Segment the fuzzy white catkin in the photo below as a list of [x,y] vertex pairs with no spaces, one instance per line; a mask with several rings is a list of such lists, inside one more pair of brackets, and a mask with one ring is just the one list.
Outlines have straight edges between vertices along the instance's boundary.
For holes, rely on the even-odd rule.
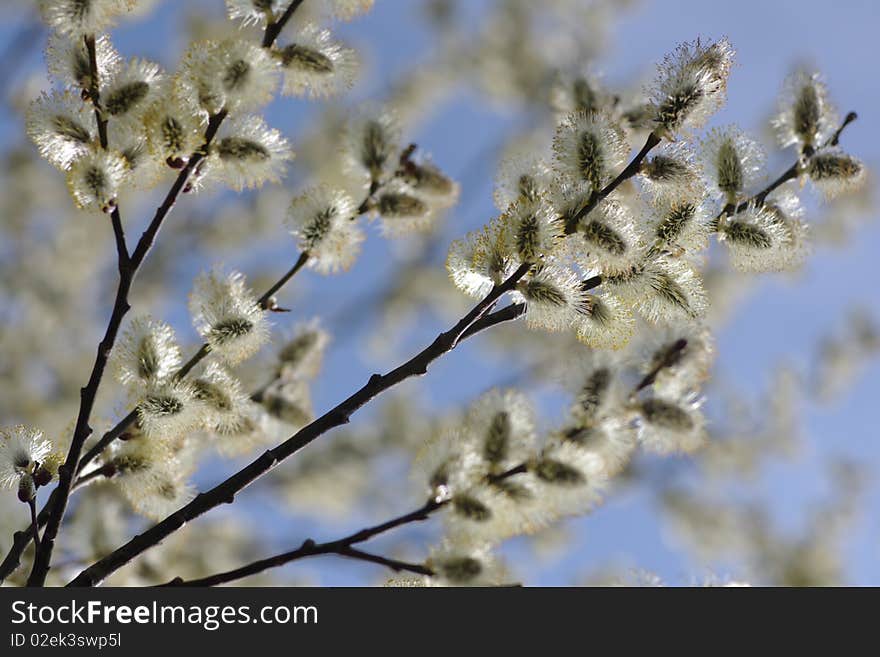
[[18,485],[19,479],[30,470],[33,465],[44,460],[51,451],[51,443],[43,438],[43,433],[39,430],[21,425],[0,429],[0,488],[12,488]]
[[240,272],[223,273],[219,268],[199,275],[196,280],[190,298],[189,305],[195,328],[214,352],[230,364],[235,364],[255,354],[268,338],[268,325],[265,311],[258,306],[256,297],[246,285],[244,277]]
[[359,254],[364,235],[357,222],[357,208],[352,198],[344,191],[325,185],[320,185],[307,190],[293,199],[288,209],[287,224],[292,235],[297,238],[300,251],[309,255],[308,266],[324,274],[347,270],[353,263]]
[[216,177],[236,191],[260,187],[267,182],[278,183],[285,172],[287,163],[294,155],[289,143],[279,131],[268,127],[262,117],[249,115],[224,123],[211,150],[207,166],[207,177]]

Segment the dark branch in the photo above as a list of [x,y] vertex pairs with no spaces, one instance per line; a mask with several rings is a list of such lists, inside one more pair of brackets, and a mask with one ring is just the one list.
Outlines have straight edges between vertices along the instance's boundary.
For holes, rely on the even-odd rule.
[[85,570],[70,583],[75,586],[88,586],[100,583],[105,577],[182,527],[186,523],[222,504],[233,502],[236,494],[284,460],[330,430],[348,422],[351,415],[372,399],[403,381],[426,373],[430,364],[453,349],[470,326],[486,314],[502,296],[514,288],[532,266],[524,263],[505,281],[496,287],[452,328],[441,334],[425,349],[405,363],[384,375],[374,374],[363,387],[338,405],[302,429],[282,444],[267,451],[257,459],[210,490],[200,494],[190,503]]
[[[798,178],[802,172],[805,165],[817,151],[805,148],[802,156],[778,177],[753,196],[734,207],[730,205],[726,206],[719,215],[717,220],[723,216],[742,213],[751,205],[762,206],[766,200],[767,196],[785,183]],[[857,113],[849,112],[833,135],[826,141],[823,147],[836,146],[842,133],[848,125],[857,119]]]
[[39,550],[41,544],[39,534],[39,529],[37,517],[35,497],[28,500],[31,517],[31,521],[32,535],[35,546]]
[[598,204],[608,196],[624,182],[638,173],[644,160],[652,149],[661,143],[661,138],[652,132],[639,152],[619,174],[616,178],[600,190],[593,192],[584,207],[580,210],[566,222],[565,234],[573,234],[577,229],[578,223],[598,206]]
[[[195,580],[186,581],[179,577],[167,583],[166,586],[213,586],[237,580],[308,557],[331,554],[335,554],[382,565],[396,571],[406,571],[429,576],[434,574],[432,570],[423,564],[415,564],[396,560],[355,549],[351,547],[402,526],[426,520],[435,512],[449,503],[449,499],[439,500],[430,500],[414,510],[377,525],[366,528],[338,540],[321,543],[308,539],[297,549],[254,562],[237,569]],[[487,477],[491,482],[498,482],[519,474],[527,472],[527,465],[521,464],[501,473]]]
[[303,0],[293,0],[279,19],[268,24],[263,37],[262,45],[265,49],[271,47],[287,23],[299,7],[303,2]]
[[307,252],[302,252],[292,268],[265,292],[259,299],[257,303],[261,308],[268,309],[272,297],[294,276],[303,268],[308,261],[310,256]]
[[[407,362],[385,375],[375,375],[356,393],[305,427],[279,446],[266,452],[250,464],[207,492],[199,495],[191,502],[167,518],[82,572],[69,584],[90,586],[99,583],[108,575],[141,553],[149,549],[185,524],[221,504],[233,502],[235,495],[278,464],[328,431],[348,422],[353,413],[381,393],[408,378],[425,374],[429,365],[436,359],[455,348],[459,341],[474,334],[470,327],[490,313],[500,298],[515,287],[519,280],[527,274],[532,265],[523,264],[505,281],[497,286],[458,323],[448,331],[439,335],[432,344]],[[575,224],[621,184],[639,171],[641,164],[650,151],[660,143],[660,138],[652,132],[640,151],[615,179],[594,195],[591,201],[576,215]],[[515,311],[498,311],[504,313],[486,327],[496,324]],[[584,285],[591,285],[591,279]]]
[[[92,431],[89,420],[105,366],[123,318],[130,308],[127,298],[132,283],[139,268],[148,254],[163,223],[181,193],[185,191],[190,177],[208,153],[210,145],[226,116],[226,111],[222,110],[209,118],[202,146],[188,159],[136,246],[133,254],[128,254],[119,210],[114,207],[111,217],[117,249],[120,277],[113,309],[87,385],[81,391],[81,402],[71,446],[64,464],[59,469],[59,482],[46,504],[37,516],[38,526],[46,526],[41,546],[36,552],[32,571],[28,581],[28,585],[42,585],[48,573],[55,539],[64,513],[75,476],[81,468],[80,455],[85,442]],[[95,107],[100,142],[103,148],[107,146],[106,123],[99,108],[99,84],[94,37],[86,37],[86,47],[89,53],[91,86],[89,94]],[[32,538],[29,532],[14,534],[13,545],[0,565],[0,583],[19,566],[21,555]],[[86,455],[89,462],[136,420],[136,412],[132,411]],[[270,25],[264,34],[263,47],[271,47],[283,27],[303,1],[293,0],[270,33]]]

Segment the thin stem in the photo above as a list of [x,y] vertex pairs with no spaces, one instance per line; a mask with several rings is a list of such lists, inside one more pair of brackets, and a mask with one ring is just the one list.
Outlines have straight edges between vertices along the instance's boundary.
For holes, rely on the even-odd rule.
[[107,121],[104,117],[100,104],[100,74],[97,63],[96,43],[94,34],[84,36],[85,45],[88,54],[90,70],[89,73],[89,80],[90,86],[88,92],[88,96],[94,107],[96,122],[98,130],[100,144],[102,149],[107,149],[108,145],[107,125]]
[[210,490],[200,494],[191,502],[80,573],[69,585],[88,586],[95,585],[140,554],[154,546],[188,522],[223,504],[233,502],[236,494],[281,462],[330,430],[348,422],[352,414],[377,396],[405,380],[425,374],[430,364],[453,349],[470,326],[488,312],[502,296],[513,289],[521,278],[531,269],[531,265],[524,263],[508,279],[496,287],[454,326],[437,337],[431,344],[405,363],[384,375],[374,374],[361,389],[276,447],[267,451],[257,459]]
[[580,210],[566,222],[565,233],[570,234],[576,232],[579,222],[597,207],[599,203],[609,195],[623,183],[638,173],[644,160],[651,151],[661,143],[661,138],[653,132],[648,136],[644,145],[617,177],[600,190],[593,192],[584,207]]
[[[496,287],[451,329],[439,335],[432,344],[404,364],[384,375],[374,374],[364,386],[350,397],[305,427],[279,446],[266,452],[260,457],[210,490],[197,496],[193,501],[80,573],[69,585],[90,586],[100,583],[104,578],[190,521],[224,503],[232,503],[236,494],[284,460],[330,430],[348,422],[355,411],[386,390],[411,377],[425,374],[429,365],[435,360],[455,348],[460,340],[473,334],[469,329],[491,312],[500,298],[515,287],[531,268],[531,264],[523,264],[505,281]],[[590,202],[576,215],[575,224],[621,184],[638,172],[645,157],[662,140],[652,132],[640,151],[615,179],[594,195]]]
[[[798,178],[802,172],[805,165],[818,151],[805,148],[801,158],[796,161],[779,176],[764,188],[748,199],[735,206],[729,205],[722,209],[716,220],[726,215],[738,214],[743,212],[752,205],[762,206],[770,194],[785,183]],[[849,112],[832,136],[823,144],[822,149],[831,146],[836,146],[839,142],[839,138],[847,126],[859,117],[855,112]]]
[[273,296],[294,276],[306,265],[310,257],[309,252],[302,252],[297,260],[290,270],[285,274],[262,295],[257,302],[260,307],[266,309]]
[[37,519],[36,502],[34,497],[28,500],[31,517],[31,524],[33,540],[37,549],[39,549],[41,544],[39,533],[39,527]]
[[293,0],[290,4],[280,18],[276,21],[270,22],[265,30],[262,45],[265,48],[270,48],[294,13],[304,1],[302,0]]
[[370,553],[350,547],[338,550],[337,554],[347,557],[380,565],[390,569],[396,572],[410,572],[423,575],[430,576],[434,574],[433,570],[422,564],[406,562]]
[[[81,403],[70,448],[64,464],[59,467],[59,482],[37,517],[39,525],[47,526],[40,547],[36,553],[28,585],[43,586],[49,570],[54,543],[65,511],[75,475],[81,469],[80,454],[87,438],[92,432],[89,419],[108,358],[123,318],[130,308],[127,298],[132,283],[138,270],[149,252],[163,222],[186,187],[190,177],[207,155],[211,144],[227,114],[225,109],[210,117],[202,146],[187,160],[137,244],[133,253],[129,255],[125,244],[121,218],[116,208],[110,213],[116,241],[120,277],[112,312],[87,385],[81,391]],[[98,108],[99,88],[97,61],[94,38],[85,42],[89,53],[91,85],[89,93],[95,106],[100,141],[103,147],[107,146],[106,125]],[[13,544],[0,566],[0,583],[20,565],[21,555],[31,540],[30,533],[17,532],[14,536]],[[137,416],[133,410],[87,454],[89,462],[133,423]],[[302,0],[293,0],[270,36],[268,27],[263,39],[263,47],[271,47],[284,25],[302,3]]]
[[41,546],[36,552],[32,571],[28,581],[28,586],[42,586],[48,573],[54,544],[66,507],[74,477],[79,467],[79,459],[84,443],[92,432],[89,420],[108,359],[123,319],[129,310],[128,295],[135,276],[151,248],[164,220],[169,213],[198,163],[206,156],[209,146],[226,115],[225,110],[211,117],[205,135],[205,143],[189,160],[181,171],[138,242],[130,258],[124,263],[120,263],[120,277],[113,308],[104,337],[99,345],[94,365],[88,383],[81,391],[81,403],[70,448],[65,462],[59,469],[59,482],[49,501],[48,516]]
[[661,372],[665,369],[674,366],[681,358],[684,350],[688,343],[686,339],[681,338],[668,347],[662,357],[640,381],[636,384],[630,396],[635,397],[638,393],[654,383]]
[[74,490],[88,483],[93,480],[101,477],[105,477],[109,478],[115,475],[117,469],[111,464],[105,464],[104,466],[96,468],[87,474],[79,476],[74,482],[71,488]]
[[[124,434],[126,430],[136,422],[138,416],[137,409],[133,409],[98,441],[83,457],[80,462],[79,470],[96,458],[115,440]],[[310,256],[307,252],[302,252],[292,267],[258,299],[257,304],[262,308],[267,309],[273,296],[279,291],[308,263]],[[205,342],[199,349],[174,375],[176,380],[181,380],[210,353],[210,346]]]
[[[448,504],[450,499],[437,500],[431,499],[416,509],[380,524],[365,528],[340,539],[321,543],[308,539],[297,549],[256,561],[236,569],[195,580],[184,580],[179,577],[167,583],[166,586],[213,586],[237,580],[308,557],[331,554],[349,557],[382,565],[396,571],[406,571],[429,576],[435,573],[425,565],[404,562],[366,552],[352,547],[357,544],[365,542],[377,536],[403,526],[426,520],[435,512]],[[488,476],[490,482],[498,482],[528,471],[527,465],[523,463],[511,468],[504,472]]]
[[138,413],[137,409],[133,409],[111,429],[105,433],[97,443],[84,454],[79,463],[78,472],[82,470],[86,465],[92,461],[98,456],[115,440],[121,436],[134,424],[138,417]]
[[824,146],[826,147],[831,146],[838,146],[840,136],[847,126],[858,118],[857,113],[851,110],[846,116],[836,131],[828,140]]

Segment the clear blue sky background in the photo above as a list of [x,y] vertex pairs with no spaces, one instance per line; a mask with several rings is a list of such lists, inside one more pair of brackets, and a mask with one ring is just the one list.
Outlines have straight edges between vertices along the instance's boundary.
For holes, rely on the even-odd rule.
[[[782,80],[797,61],[808,61],[826,74],[833,97],[843,112],[855,108],[862,118],[846,131],[845,146],[876,170],[880,164],[880,92],[875,71],[877,27],[880,23],[880,5],[869,0],[838,2],[822,0],[744,2],[640,1],[613,29],[612,48],[599,65],[609,81],[629,81],[650,72],[653,63],[682,40],[727,35],[738,50],[737,64],[730,81],[729,102],[713,124],[735,122],[747,129],[759,130],[772,107]],[[880,314],[877,257],[880,252],[880,224],[862,227],[849,251],[818,252],[797,281],[769,277],[719,338],[719,371],[755,396],[766,393],[772,366],[783,358],[802,368],[817,339],[840,323],[842,313],[858,300]],[[564,562],[523,568],[528,583],[553,585],[570,582],[572,574],[613,559],[655,572],[675,584],[706,573],[689,567],[674,544],[667,543],[648,491],[640,489],[612,498],[596,514],[572,522],[577,547]],[[851,395],[832,406],[808,410],[806,438],[810,446],[803,460],[774,472],[761,483],[786,523],[796,526],[801,513],[823,495],[822,455],[830,451],[852,454],[880,475],[880,462],[874,406],[880,394],[880,368],[874,363]],[[340,28],[341,35],[369,52],[373,68],[355,94],[364,99],[387,84],[387,73],[401,70],[429,47],[413,1],[378,0],[371,15]],[[476,151],[497,141],[514,123],[460,96],[445,105],[414,139],[432,153],[435,160],[453,174],[464,171]],[[394,268],[387,242],[372,237],[355,269],[345,277],[321,278],[311,275],[297,280],[296,308],[302,317],[330,316],[385,281]],[[429,376],[416,383],[419,395],[443,408],[464,404],[504,374],[494,367],[474,370],[472,358],[480,344],[475,340],[436,366]],[[334,346],[315,392],[316,409],[325,409],[359,386],[373,370],[394,364],[370,361],[354,339]],[[849,581],[860,584],[880,584],[880,531],[876,511],[880,505],[878,487],[873,484],[866,509],[849,544]],[[124,54],[149,57],[171,64],[162,49],[169,29],[184,3],[165,1],[150,20],[118,30],[115,40]],[[491,198],[492,171],[483,171],[477,179],[462,181],[466,194],[477,200],[463,212],[450,214],[449,237],[460,235],[489,219],[494,213]],[[301,102],[284,99],[269,108],[268,122],[293,135],[315,107],[303,109]],[[426,313],[404,343],[416,348],[443,328],[439,319]],[[355,565],[335,565],[320,569],[324,583],[344,583],[352,572],[375,576]],[[15,126],[7,117],[0,124],[0,139],[9,139]],[[7,39],[13,27],[2,26],[0,41]],[[201,4],[220,10],[221,0]],[[481,1],[463,3],[478,12]]]

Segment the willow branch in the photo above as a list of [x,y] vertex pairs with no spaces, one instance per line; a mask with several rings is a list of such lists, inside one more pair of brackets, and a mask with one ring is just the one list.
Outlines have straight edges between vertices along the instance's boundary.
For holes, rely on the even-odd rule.
[[658,135],[653,132],[648,135],[644,145],[623,170],[613,180],[600,190],[593,192],[585,205],[566,222],[565,233],[570,235],[576,231],[578,223],[598,206],[598,204],[619,187],[622,183],[636,175],[640,170],[644,160],[647,156],[662,140]]
[[40,540],[38,523],[37,519],[36,504],[35,498],[28,499],[28,504],[31,516],[31,522],[32,538],[37,549],[39,549],[41,544]]
[[291,18],[295,12],[303,2],[303,0],[293,0],[278,20],[270,22],[265,30],[262,45],[265,49],[271,47],[283,29],[286,24]]
[[123,319],[129,310],[128,295],[135,276],[150,250],[163,223],[199,162],[206,156],[208,148],[226,114],[222,111],[210,118],[203,147],[192,156],[181,171],[138,242],[132,255],[119,263],[120,276],[113,308],[105,334],[99,345],[97,354],[88,383],[81,391],[81,403],[70,448],[65,462],[59,469],[59,482],[48,502],[48,515],[41,545],[36,552],[33,568],[28,581],[29,586],[42,586],[48,573],[54,544],[68,500],[73,480],[78,468],[80,455],[86,439],[91,435],[90,416],[104,371]]
[[[81,402],[70,450],[64,464],[59,469],[59,482],[37,517],[38,526],[47,526],[42,543],[35,556],[32,573],[28,580],[28,585],[42,585],[48,572],[55,538],[60,527],[75,476],[83,465],[79,457],[85,442],[92,431],[89,419],[105,366],[123,318],[129,309],[128,294],[135,275],[148,254],[163,223],[197,166],[207,155],[209,147],[226,116],[225,109],[209,119],[202,146],[190,156],[131,254],[127,251],[122,223],[118,208],[114,207],[111,218],[116,244],[120,277],[112,312],[87,385],[81,391]],[[94,38],[86,37],[86,47],[89,55],[91,84],[89,95],[95,107],[100,142],[103,147],[107,146],[106,124],[99,109],[99,85]],[[11,547],[0,566],[0,584],[20,565],[21,556],[32,538],[30,531],[15,533]],[[135,421],[137,414],[133,410],[113,429],[102,437],[98,444],[86,454],[86,463],[92,460]],[[271,47],[284,25],[303,1],[294,0],[285,12],[283,20],[272,35],[264,34],[263,47]]]
[[[425,374],[429,364],[455,347],[462,338],[474,334],[467,331],[491,311],[502,296],[513,289],[521,278],[530,270],[531,265],[523,264],[506,280],[496,287],[451,329],[439,335],[432,344],[404,364],[384,375],[374,374],[359,391],[305,427],[278,447],[269,450],[250,464],[210,490],[197,496],[193,501],[80,573],[69,585],[88,586],[100,583],[104,578],[190,521],[224,503],[232,503],[236,494],[284,460],[330,430],[348,422],[355,411],[384,391],[411,377]],[[652,132],[640,151],[620,173],[605,187],[592,195],[590,202],[576,215],[575,223],[590,212],[622,183],[636,174],[650,151],[662,140]]]
[[88,586],[95,585],[140,554],[151,548],[192,520],[223,504],[232,503],[237,493],[268,472],[281,462],[330,430],[349,422],[351,415],[377,396],[407,379],[427,373],[430,364],[453,349],[470,326],[488,312],[502,296],[513,289],[521,278],[530,270],[531,265],[523,264],[506,280],[497,286],[453,327],[439,335],[431,344],[405,363],[384,375],[374,374],[361,389],[276,447],[267,451],[255,460],[210,490],[200,494],[188,504],[80,573],[69,585]]
[[[308,557],[331,554],[335,554],[382,565],[397,572],[406,571],[429,576],[435,573],[425,565],[404,562],[362,551],[351,547],[403,526],[427,520],[431,515],[448,504],[449,499],[437,500],[431,499],[416,509],[380,524],[365,528],[347,536],[333,541],[318,543],[309,538],[297,549],[254,562],[233,570],[199,579],[186,581],[179,577],[167,583],[166,586],[213,586],[237,580]],[[523,463],[511,468],[504,472],[489,476],[488,481],[497,482],[527,472],[527,466]]]
[[[753,205],[761,206],[765,203],[767,196],[785,183],[797,179],[812,156],[818,152],[812,148],[805,148],[800,158],[768,185],[751,197],[735,206],[729,205],[725,207],[719,215],[718,219],[725,215],[742,213],[749,207]],[[826,141],[822,146],[823,149],[838,144],[841,135],[847,126],[858,118],[857,112],[849,112],[836,130]]]
[[[138,416],[137,409],[133,409],[102,437],[81,459],[78,472],[82,470],[85,466],[96,458],[113,442],[127,431],[137,420]],[[270,309],[272,298],[308,263],[310,256],[307,252],[302,252],[295,262],[293,266],[264,292],[257,301],[257,305],[264,309]],[[191,372],[210,352],[210,346],[205,342],[199,349],[174,375],[177,380],[181,380]],[[367,211],[358,210],[357,217]]]
[[423,564],[409,563],[362,551],[347,545],[317,544],[308,540],[300,548],[249,564],[241,568],[197,579],[189,580],[177,578],[163,585],[166,586],[211,587],[238,580],[309,557],[332,554],[381,565],[398,572],[403,571],[432,576],[432,571]]

